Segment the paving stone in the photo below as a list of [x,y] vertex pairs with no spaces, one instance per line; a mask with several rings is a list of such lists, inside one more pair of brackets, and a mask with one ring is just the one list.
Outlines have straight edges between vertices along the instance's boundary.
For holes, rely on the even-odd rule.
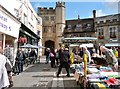
[[10,89],[68,89],[66,88],[70,89],[71,86],[74,89],[79,88],[79,87],[76,83],[75,78],[74,80],[74,76],[75,75],[71,74],[70,73],[71,77],[66,77],[66,72],[64,68],[63,69],[61,73],[59,78],[56,77],[56,73],[58,70],[58,68],[52,68],[51,69],[50,64],[40,63],[39,63],[32,65],[28,65],[28,67],[24,67],[24,72],[20,75],[13,76],[14,86],[14,87]]

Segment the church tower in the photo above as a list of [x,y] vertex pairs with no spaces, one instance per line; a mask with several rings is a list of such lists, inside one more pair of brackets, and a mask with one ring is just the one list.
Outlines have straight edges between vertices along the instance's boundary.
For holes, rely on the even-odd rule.
[[56,37],[55,48],[59,48],[59,46],[62,42],[62,36],[65,26],[65,2],[58,2],[60,1],[56,2],[56,6],[55,11],[56,15],[56,19],[55,23],[56,27]]

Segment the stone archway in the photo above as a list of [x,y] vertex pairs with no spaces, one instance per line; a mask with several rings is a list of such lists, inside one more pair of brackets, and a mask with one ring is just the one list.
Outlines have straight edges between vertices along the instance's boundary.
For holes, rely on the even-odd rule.
[[50,40],[49,40],[45,42],[45,47],[50,48],[50,49],[55,47],[55,42]]

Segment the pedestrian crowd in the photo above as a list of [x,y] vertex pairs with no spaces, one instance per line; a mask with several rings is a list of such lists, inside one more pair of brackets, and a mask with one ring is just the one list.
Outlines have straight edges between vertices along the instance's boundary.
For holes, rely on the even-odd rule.
[[51,68],[54,68],[59,67],[58,69],[57,76],[58,78],[61,71],[63,67],[64,69],[65,67],[67,74],[67,76],[70,76],[69,72],[70,66],[70,64],[76,64],[84,62],[83,58],[85,53],[87,56],[88,64],[94,64],[106,66],[112,66],[113,69],[117,71],[118,71],[118,69],[119,65],[118,65],[120,61],[120,48],[118,47],[113,47],[109,48],[111,47],[108,48],[104,46],[100,46],[98,50],[93,47],[94,48],[89,48],[85,46],[83,47],[81,47],[69,49],[69,48],[70,47],[57,49],[53,50],[55,49],[46,48],[45,52],[46,58],[46,64],[50,63],[48,62],[51,61]]
[[[111,65],[116,71],[120,71],[118,69],[119,65],[118,65],[120,61],[120,47],[114,48],[116,47],[106,48],[105,46],[101,46],[99,47],[99,51],[93,47],[94,48],[88,48],[86,46],[82,47],[81,47],[69,49],[69,47],[60,47],[60,49],[46,48],[45,51],[44,55],[46,56],[46,63],[44,64],[49,64],[50,61],[50,64],[51,68],[58,68],[58,70],[56,75],[58,78],[62,70],[62,68],[65,68],[67,73],[66,76],[68,77],[70,76],[70,72],[69,72],[71,63],[72,64],[78,64],[84,62],[84,54],[88,55],[87,56],[87,58],[88,64],[97,63],[95,64]],[[8,45],[4,51],[3,50],[1,46],[0,49],[0,89],[4,89],[6,87],[12,87],[13,85],[13,81],[12,76],[13,72],[15,74],[21,74],[23,71],[23,65],[27,62],[29,61],[30,64],[34,64],[37,58],[37,52],[36,54],[35,49],[31,49],[31,52],[30,50],[26,51],[25,50],[23,51],[20,47],[18,50],[14,62],[11,62],[11,59],[13,59],[11,52],[9,48],[9,46]]]
[[37,58],[37,54],[34,49],[31,49],[31,51],[28,50],[26,53],[24,49],[24,51],[20,48],[18,49],[15,60],[12,59],[14,59],[13,57],[13,53],[10,51],[12,51],[9,45],[7,45],[4,51],[0,45],[0,89],[2,89],[9,88],[13,86],[13,73],[14,75],[19,74],[21,74],[23,71],[23,65],[25,64],[26,60],[30,60],[29,61],[30,64],[34,64]]

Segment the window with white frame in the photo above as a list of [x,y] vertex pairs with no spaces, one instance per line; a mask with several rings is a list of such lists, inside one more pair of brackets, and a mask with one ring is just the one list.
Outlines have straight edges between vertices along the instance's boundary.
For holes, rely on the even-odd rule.
[[116,35],[116,27],[111,27],[109,28],[110,36],[111,37],[115,37]]
[[27,16],[28,15],[24,14],[24,24],[27,24]]
[[82,24],[76,24],[75,27],[75,31],[82,31]]
[[71,29],[71,25],[68,25],[67,29],[69,29],[67,30]]
[[97,28],[98,34],[98,36],[104,36],[104,33],[103,28],[99,28],[98,30]]
[[77,28],[81,28],[83,26],[81,24],[77,24],[76,26]]
[[33,21],[33,12],[31,10],[31,18]]
[[91,24],[89,22],[87,25],[87,28],[90,28],[91,26]]
[[40,24],[41,22],[41,21],[38,17],[37,23]]
[[40,30],[38,30],[37,33],[37,35],[40,35]]
[[23,0],[15,0],[21,2]]
[[19,13],[18,9],[14,9],[15,17],[18,17],[19,15]]

